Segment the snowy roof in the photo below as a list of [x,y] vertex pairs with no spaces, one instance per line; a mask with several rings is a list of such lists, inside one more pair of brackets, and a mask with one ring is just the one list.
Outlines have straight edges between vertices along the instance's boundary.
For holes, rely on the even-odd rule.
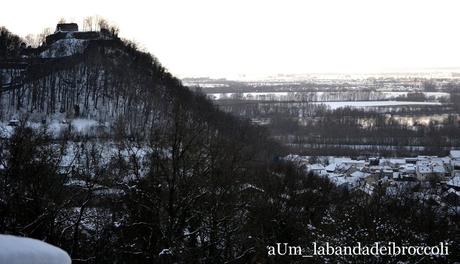
[[364,160],[353,160],[352,163],[360,164],[364,164],[367,162]]
[[444,164],[444,162],[442,158],[438,158],[430,160],[430,164],[435,165],[443,166]]
[[388,161],[392,164],[398,164],[398,165],[402,164],[406,164],[406,159],[389,159]]
[[430,162],[429,160],[420,160],[416,162],[417,167],[418,166],[422,166],[423,165],[427,166],[431,163]]
[[432,173],[432,168],[428,166],[426,166],[420,165],[422,166],[418,166],[418,172],[421,173]]
[[433,166],[433,172],[436,173],[445,173],[446,171],[444,167],[445,166]]
[[450,152],[450,156],[453,158],[460,159],[460,150],[451,150]]
[[71,264],[71,260],[69,256],[66,252],[59,248],[39,240],[8,235],[0,235],[0,263],[17,264]]
[[332,163],[325,167],[326,171],[330,172],[334,172],[336,168],[336,164],[334,163]]
[[341,157],[343,158],[338,157],[334,157],[333,160],[335,163],[340,163],[347,162],[351,161],[351,158],[347,157]]
[[352,173],[351,172],[350,176],[356,178],[363,178],[368,176],[371,174],[359,171],[356,171]]
[[413,164],[404,164],[406,165],[402,165],[400,168],[404,169],[402,170],[407,172],[410,171],[414,171],[415,173],[416,166]]
[[324,166],[321,164],[313,164],[309,166],[310,168],[310,170],[324,170]]
[[440,159],[444,162],[442,163],[449,164],[451,162],[451,158],[449,157],[443,157]]
[[442,195],[446,196],[452,193],[455,194],[455,195],[460,197],[460,191],[457,191],[452,188],[450,188]]
[[352,166],[353,165],[342,163],[338,165],[337,165],[336,169],[340,170],[341,171],[345,171],[349,170]]
[[460,174],[456,174],[456,176],[447,182],[447,185],[451,186],[460,187]]
[[337,186],[339,186],[343,184],[347,183],[347,180],[346,182],[345,177],[335,176],[335,175],[331,177],[331,175],[328,176],[329,180]]

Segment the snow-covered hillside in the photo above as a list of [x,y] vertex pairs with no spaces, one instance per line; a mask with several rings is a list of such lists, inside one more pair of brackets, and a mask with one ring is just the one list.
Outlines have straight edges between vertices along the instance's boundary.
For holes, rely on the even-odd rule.
[[87,44],[87,40],[71,38],[64,39],[58,40],[50,45],[46,50],[40,53],[40,58],[53,58],[70,56],[83,53],[84,49],[85,49]]
[[8,235],[0,235],[0,263],[5,264],[70,264],[71,260],[69,256],[66,252],[59,248],[44,242],[35,239],[19,237]]

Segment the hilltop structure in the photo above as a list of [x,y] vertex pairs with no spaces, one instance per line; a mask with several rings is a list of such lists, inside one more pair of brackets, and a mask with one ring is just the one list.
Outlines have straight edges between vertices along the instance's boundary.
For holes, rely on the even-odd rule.
[[97,40],[110,40],[117,39],[117,35],[106,29],[102,29],[99,31],[80,31],[77,23],[58,23],[54,33],[47,36],[45,41],[40,47],[34,48],[29,47],[27,48],[23,47],[20,57],[12,59],[4,60],[0,62],[0,83],[1,93],[16,89],[22,86],[26,77],[26,69],[33,65],[41,65],[55,59],[82,54],[88,45],[90,41]]
[[74,32],[79,31],[78,28],[78,24],[74,23],[60,23],[58,24],[57,24],[55,33],[60,32]]
[[74,23],[61,23],[56,25],[56,29],[54,33],[46,37],[46,45],[50,45],[59,40],[64,39],[73,39],[86,40],[107,39],[111,39],[117,37],[108,30],[103,28],[99,31],[79,31],[78,24]]

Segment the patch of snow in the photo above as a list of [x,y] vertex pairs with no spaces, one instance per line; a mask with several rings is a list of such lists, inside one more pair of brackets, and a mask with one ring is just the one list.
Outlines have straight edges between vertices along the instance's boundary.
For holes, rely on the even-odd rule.
[[250,189],[262,192],[266,192],[263,189],[259,188],[258,187],[248,183],[244,183],[246,184],[243,184],[240,188],[241,191],[247,190],[249,190],[247,189],[252,190]]
[[92,127],[96,126],[98,123],[97,121],[89,119],[73,119],[71,122],[72,127],[77,131],[79,132],[83,132]]
[[6,123],[0,122],[0,138],[10,138],[14,132],[14,127],[10,126]]
[[83,53],[83,52],[86,47],[87,40],[78,39],[72,38],[68,38],[66,39],[62,39],[58,40],[50,45],[45,51],[41,52],[39,56],[42,58],[50,58],[65,57]]
[[159,253],[159,256],[168,255],[173,255],[172,252],[169,248],[165,249],[161,249],[163,250]]
[[0,263],[11,264],[71,264],[71,259],[65,251],[59,248],[39,240],[9,235],[0,235]]

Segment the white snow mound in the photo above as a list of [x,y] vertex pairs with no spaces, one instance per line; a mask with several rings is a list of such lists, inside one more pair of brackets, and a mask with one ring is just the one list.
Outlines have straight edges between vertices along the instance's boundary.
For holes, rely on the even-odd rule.
[[11,264],[71,264],[71,259],[65,251],[59,248],[39,240],[9,235],[0,235],[0,263]]

